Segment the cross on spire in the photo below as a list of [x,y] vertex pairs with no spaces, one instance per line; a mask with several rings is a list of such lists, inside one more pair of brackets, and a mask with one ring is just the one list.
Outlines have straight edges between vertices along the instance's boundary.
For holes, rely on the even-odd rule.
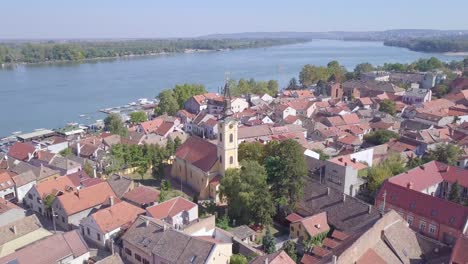
[[231,99],[229,83],[229,72],[226,72],[225,77],[225,85],[223,90],[224,102],[224,107],[222,119],[224,119],[234,114],[231,108]]

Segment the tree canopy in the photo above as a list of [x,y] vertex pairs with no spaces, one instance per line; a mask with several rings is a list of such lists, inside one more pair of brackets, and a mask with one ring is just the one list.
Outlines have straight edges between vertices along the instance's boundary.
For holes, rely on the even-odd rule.
[[130,113],[130,121],[133,123],[140,123],[144,122],[148,120],[146,113],[142,111],[138,111]]
[[452,144],[448,143],[450,144],[441,144],[437,145],[434,149],[429,150],[428,154],[428,158],[431,160],[435,160],[441,162],[451,165],[455,165],[459,158],[462,152],[461,148],[459,146]]
[[128,133],[128,131],[119,115],[115,113],[111,113],[105,118],[104,123],[104,129],[109,132],[113,134],[121,135],[122,136],[126,136]]
[[395,115],[396,111],[396,103],[393,101],[389,99],[384,99],[380,104],[379,111],[387,113],[391,115]]
[[274,238],[269,227],[268,226],[265,235],[262,239],[262,243],[263,249],[265,252],[265,253],[270,254],[276,251],[275,239]]
[[336,61],[330,61],[326,67],[312,65],[308,64],[303,67],[299,75],[299,80],[302,85],[306,87],[316,84],[319,80],[326,81],[332,80],[337,81],[344,81],[346,78],[346,73],[347,73],[346,69],[342,66]]
[[368,189],[372,192],[377,191],[385,180],[393,176],[401,173],[406,170],[405,162],[400,155],[396,154],[389,156],[386,160],[379,164],[368,169],[368,175],[367,173],[368,183]]
[[174,115],[180,108],[176,98],[174,94],[173,90],[163,90],[158,96],[159,102],[156,108],[155,109],[155,113],[158,115],[166,114],[170,115]]
[[232,96],[239,96],[249,94],[268,94],[272,96],[276,96],[279,91],[279,86],[277,80],[261,81],[257,81],[252,78],[248,80],[244,79],[241,79],[236,82],[235,80],[230,80],[230,90]]
[[228,210],[230,219],[236,220],[236,223],[243,224],[249,224],[253,223],[257,224],[266,225],[271,223],[274,210],[272,199],[266,180],[266,173],[264,167],[252,160],[245,160],[241,162],[241,168],[227,170],[225,176],[222,178],[220,188],[220,196],[226,199],[228,203]]
[[278,210],[282,206],[287,206],[288,211],[292,211],[294,209],[297,202],[303,195],[303,190],[305,179],[307,175],[307,166],[304,158],[302,146],[294,140],[289,139],[278,143],[271,145],[265,160],[265,166],[268,176],[268,181],[271,186],[271,191]]
[[260,164],[263,164],[264,162],[265,155],[264,150],[264,145],[259,142],[243,142],[239,145],[238,152],[239,161],[247,160],[251,160],[256,161]]
[[173,89],[173,95],[178,103],[179,109],[183,108],[186,101],[190,98],[195,95],[203,94],[207,92],[204,86],[199,84],[188,84],[187,83],[180,85],[176,85]]
[[233,254],[230,258],[230,262],[228,263],[233,264],[248,264],[248,261],[246,257],[240,254]]
[[398,139],[400,136],[396,133],[392,131],[388,130],[378,130],[374,132],[372,132],[364,136],[365,141],[375,145],[380,145],[386,143],[392,139]]

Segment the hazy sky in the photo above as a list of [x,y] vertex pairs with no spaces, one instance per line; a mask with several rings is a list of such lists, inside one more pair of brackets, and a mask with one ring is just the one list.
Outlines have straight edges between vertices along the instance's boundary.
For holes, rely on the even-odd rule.
[[78,0],[1,0],[0,39],[11,38],[107,38],[130,37],[189,37],[207,34],[261,31],[326,31],[335,30],[358,31],[409,28],[452,29],[468,29],[468,0],[321,0],[233,0],[229,1],[217,0]]

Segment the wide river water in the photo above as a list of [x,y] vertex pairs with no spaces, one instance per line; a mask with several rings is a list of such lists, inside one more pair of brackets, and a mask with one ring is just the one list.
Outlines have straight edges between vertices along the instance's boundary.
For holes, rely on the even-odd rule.
[[[58,128],[69,122],[88,123],[104,116],[98,114],[98,109],[123,105],[133,102],[140,98],[153,98],[162,90],[183,82],[204,84],[211,91],[217,91],[224,81],[226,71],[230,73],[230,78],[254,78],[260,80],[276,79],[283,87],[291,77],[296,77],[304,64],[326,65],[330,60],[337,60],[349,70],[361,62],[369,62],[375,65],[381,65],[386,62],[396,62],[407,63],[422,58],[434,56],[444,61],[459,60],[463,57],[413,52],[403,48],[385,46],[380,42],[365,42],[322,40],[315,40],[307,43],[263,48],[201,53],[165,55],[125,58],[78,63],[39,64],[0,69],[0,102],[2,111],[0,115],[0,136],[6,136],[15,131],[28,132],[36,128]],[[89,116],[92,120],[87,120],[79,115]]]

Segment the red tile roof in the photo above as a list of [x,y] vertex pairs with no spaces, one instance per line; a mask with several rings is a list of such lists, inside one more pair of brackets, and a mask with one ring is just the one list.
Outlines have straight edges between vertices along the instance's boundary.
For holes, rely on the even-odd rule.
[[322,258],[332,253],[331,252],[331,251],[325,249],[321,247],[315,246],[314,246],[312,250],[312,253],[317,256],[322,257]]
[[332,238],[339,239],[337,240],[343,241],[349,237],[349,235],[345,233],[338,230],[334,230],[332,234]]
[[21,160],[23,161],[28,159],[29,158],[29,154],[33,154],[35,150],[35,146],[29,143],[16,142],[11,146],[9,150],[8,155],[16,159]]
[[90,216],[98,226],[103,233],[107,233],[112,231],[126,224],[130,224],[140,215],[144,214],[145,210],[142,209],[126,202],[123,201],[104,209],[98,211]]
[[158,128],[154,130],[155,133],[159,135],[164,136],[174,128],[174,123],[172,122],[163,122]]
[[156,119],[148,121],[143,122],[139,125],[142,127],[144,133],[149,133],[154,132],[157,128],[163,124],[164,120],[159,118],[156,118]]
[[14,180],[11,178],[17,174],[10,172],[6,170],[0,169],[0,191],[3,190],[10,188],[13,188],[15,185]]
[[322,243],[323,245],[324,246],[328,248],[333,249],[339,245],[340,243],[339,241],[332,239],[331,239],[327,237],[327,238],[324,239]]
[[144,205],[148,205],[157,201],[159,197],[160,193],[159,191],[153,188],[145,186],[139,186],[128,192],[124,194],[123,198],[136,204],[138,204],[142,206]]
[[368,97],[362,97],[364,98],[360,98],[358,99],[362,105],[371,105],[373,104],[372,100]]
[[154,206],[149,207],[146,209],[149,215],[157,219],[164,219],[168,217],[172,217],[184,211],[191,210],[198,205],[182,197],[176,197],[174,198]]
[[388,262],[381,258],[373,249],[369,248],[370,249],[367,249],[365,253],[357,260],[356,264],[387,264]]
[[360,119],[358,115],[354,113],[350,114],[348,114],[341,116],[344,122],[349,125],[352,124],[358,124],[360,123]]
[[456,180],[461,185],[468,188],[468,170],[462,169],[454,166],[450,166],[440,162],[432,161],[425,164],[395,176],[389,179],[390,182],[399,185],[403,187],[407,187],[410,182],[413,190],[419,191],[423,191],[431,186],[437,185],[445,180],[450,183],[454,183]]
[[329,232],[330,228],[327,222],[327,215],[326,211],[318,214],[316,214],[296,221],[301,223],[304,227],[306,229],[307,233],[313,237],[324,232]]
[[65,176],[67,177],[71,180],[74,186],[80,186],[87,187],[98,184],[99,183],[104,181],[98,178],[92,178],[86,174],[87,173],[83,170],[81,170],[79,171]]
[[178,158],[185,160],[203,171],[207,172],[210,171],[217,161],[217,146],[209,142],[198,137],[192,136],[185,141],[177,150],[175,155]]
[[358,161],[354,161],[348,156],[339,156],[329,160],[330,162],[343,166],[352,166],[355,170],[359,170],[364,169],[368,167],[367,165]]
[[450,261],[450,263],[460,263],[460,264],[464,263],[468,263],[468,235],[461,235],[457,240],[453,249]]
[[287,220],[292,223],[298,221],[302,219],[303,217],[295,213],[292,213],[286,217],[286,221]]
[[468,207],[433,196],[429,195],[386,181],[380,189],[376,198],[376,206],[382,202],[384,193],[386,192],[386,203],[425,218],[456,229],[461,231],[466,223],[468,216]]
[[320,263],[321,261],[321,259],[314,256],[312,256],[308,254],[304,254],[301,260],[301,264],[313,264]]
[[64,209],[67,215],[69,216],[82,211],[93,207],[98,206],[104,203],[111,197],[117,197],[110,186],[106,181],[101,183],[85,188],[75,192],[67,193],[57,197],[58,200]]
[[68,177],[67,176],[63,176],[53,180],[48,180],[37,184],[35,187],[39,193],[40,197],[44,198],[48,195],[51,194],[56,196],[58,192],[75,191],[76,189],[76,185],[74,185],[72,180]]

